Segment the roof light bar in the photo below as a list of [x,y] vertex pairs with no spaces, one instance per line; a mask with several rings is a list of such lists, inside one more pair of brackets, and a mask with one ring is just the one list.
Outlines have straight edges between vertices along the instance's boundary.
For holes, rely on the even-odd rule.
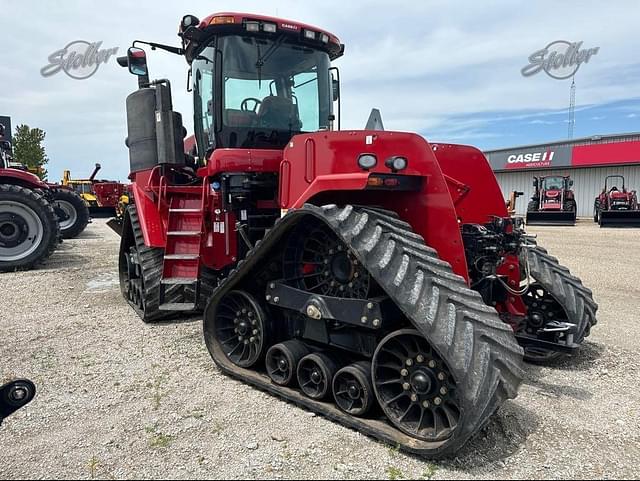
[[306,39],[315,40],[316,38],[317,33],[311,30],[304,29],[303,32],[304,36]]
[[245,29],[250,32],[258,32],[260,29],[260,23],[256,21],[249,21],[245,22]]
[[231,24],[235,23],[235,18],[232,16],[215,16],[210,20],[209,25]]
[[269,33],[275,33],[277,29],[277,28],[276,24],[272,23],[263,23],[263,31]]

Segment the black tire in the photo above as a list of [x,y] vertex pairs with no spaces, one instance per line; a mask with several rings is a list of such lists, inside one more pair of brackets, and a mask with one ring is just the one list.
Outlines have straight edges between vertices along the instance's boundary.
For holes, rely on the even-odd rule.
[[[551,294],[564,309],[569,323],[575,323],[578,327],[574,337],[574,342],[579,345],[590,333],[591,328],[597,323],[596,313],[598,306],[593,298],[591,290],[585,287],[580,279],[572,275],[567,267],[560,265],[557,259],[549,254],[545,249],[538,247],[530,247],[528,253],[530,272],[531,276]],[[525,353],[525,360],[539,363],[545,360],[538,357],[533,359]],[[546,360],[550,360],[560,356],[550,354]]]
[[595,223],[598,223],[599,221],[599,210],[600,206],[598,201],[596,201],[594,205],[594,215],[593,219]]
[[[69,239],[74,238],[84,231],[88,224],[90,219],[89,210],[84,200],[75,192],[65,189],[52,189],[51,193],[52,203],[55,211],[59,218],[60,232],[63,239]],[[69,217],[64,220],[64,216]]]
[[527,212],[537,211],[538,209],[538,203],[535,201],[531,201],[528,203]]
[[[59,228],[57,219],[53,209],[44,196],[30,189],[14,185],[0,184],[0,228],[5,227],[6,244],[4,242],[0,246],[0,272],[31,269],[49,258],[55,249],[59,241]],[[19,240],[10,240],[9,236],[18,234],[15,230],[18,225],[28,229],[28,223],[20,216],[20,224],[16,224],[15,213],[16,208],[24,211],[25,215],[37,223],[40,234],[37,239],[31,240],[27,231],[22,230],[27,237],[19,244],[25,244],[31,241],[31,246],[26,246],[21,255],[16,249],[17,245],[10,248],[6,246]],[[10,216],[15,216],[11,220]]]

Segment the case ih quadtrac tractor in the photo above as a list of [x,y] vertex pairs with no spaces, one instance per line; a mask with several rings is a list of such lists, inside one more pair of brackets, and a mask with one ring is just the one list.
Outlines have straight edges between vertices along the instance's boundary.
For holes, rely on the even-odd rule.
[[123,295],[144,321],[150,322],[204,307],[204,336],[211,356],[223,372],[355,429],[416,453],[433,456],[454,452],[476,433],[505,400],[515,396],[522,377],[523,347],[527,358],[541,361],[576,350],[595,322],[596,306],[588,289],[553,257],[526,236],[519,222],[509,217],[498,184],[483,154],[474,147],[428,143],[416,134],[376,130],[340,131],[334,103],[339,102],[338,75],[329,62],[343,55],[343,45],[329,32],[297,22],[250,14],[221,13],[200,20],[188,14],[180,24],[181,48],[149,44],[184,56],[192,72],[197,158],[184,154],[182,116],[172,110],[168,80],[149,81],[144,51],[134,46],[119,62],[139,77],[139,89],[127,98],[128,134],[133,198],[124,219],[120,255],[120,276]]
[[528,205],[526,219],[527,225],[575,225],[576,219],[577,209],[574,192],[571,189],[573,182],[569,176],[543,176],[539,177],[534,177],[533,184],[535,191]]
[[[605,178],[605,182],[603,190],[595,200],[594,209],[594,222],[596,222],[602,227],[610,226],[615,227],[631,227],[640,226],[640,208],[636,191],[628,191],[625,184],[625,178],[621,175],[610,175]],[[615,181],[620,180],[620,184]],[[621,189],[617,186],[621,184]]]

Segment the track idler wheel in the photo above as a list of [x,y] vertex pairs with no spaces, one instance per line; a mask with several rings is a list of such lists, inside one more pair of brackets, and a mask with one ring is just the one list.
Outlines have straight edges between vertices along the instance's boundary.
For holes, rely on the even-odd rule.
[[333,378],[333,390],[335,403],[340,409],[348,414],[355,416],[363,416],[367,414],[375,403],[374,391],[371,381],[371,365],[367,362],[358,362],[345,367],[339,370]]
[[440,441],[449,438],[457,426],[461,414],[457,397],[456,384],[447,365],[418,331],[411,329],[403,329],[391,333],[380,342],[373,357],[372,368],[372,379],[377,399],[388,418],[397,428],[409,435],[425,441]]
[[253,366],[261,360],[264,352],[265,342],[265,331],[266,317],[264,311],[258,303],[251,295],[244,291],[237,290],[229,292],[219,302],[215,315],[215,331],[226,357],[237,366],[248,368]]
[[313,353],[306,356],[299,362],[297,370],[298,383],[302,391],[309,397],[313,399],[320,400],[325,398],[331,393],[332,381],[338,369],[335,361],[327,355],[322,353]]
[[305,344],[297,340],[289,340],[272,346],[267,352],[265,362],[267,373],[272,382],[278,385],[285,386],[291,385],[296,379],[296,369],[301,359],[309,353],[309,350]]

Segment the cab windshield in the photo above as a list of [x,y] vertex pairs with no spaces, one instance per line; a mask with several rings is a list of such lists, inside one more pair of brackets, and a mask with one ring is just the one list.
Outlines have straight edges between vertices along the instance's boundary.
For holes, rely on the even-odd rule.
[[548,177],[544,179],[544,187],[543,185],[544,190],[563,190],[564,188],[564,178],[562,177]]
[[218,147],[233,148],[283,148],[293,135],[332,128],[332,104],[330,90],[329,57],[325,52],[288,42],[284,36],[269,38],[234,35],[215,38],[200,53],[193,62],[195,128],[199,151],[206,152]]

